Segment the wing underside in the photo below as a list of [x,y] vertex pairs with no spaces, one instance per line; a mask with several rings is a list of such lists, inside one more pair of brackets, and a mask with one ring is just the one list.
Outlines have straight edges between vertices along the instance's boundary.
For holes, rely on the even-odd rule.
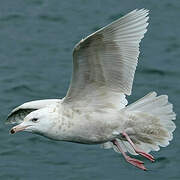
[[25,103],[19,106],[12,110],[10,114],[9,114],[7,119],[6,122],[8,124],[14,124],[18,123],[18,124],[22,122],[27,115],[33,111],[43,108],[52,104],[57,104],[62,100],[58,99],[46,99],[44,100],[37,100]]

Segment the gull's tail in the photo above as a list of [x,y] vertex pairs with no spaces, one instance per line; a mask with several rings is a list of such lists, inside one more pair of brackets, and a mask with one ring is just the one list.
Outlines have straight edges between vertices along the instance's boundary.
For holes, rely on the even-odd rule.
[[[137,147],[147,153],[151,151],[159,151],[159,146],[166,147],[172,139],[174,134],[172,134],[176,127],[172,120],[176,120],[176,115],[173,111],[173,105],[168,102],[168,96],[166,95],[157,96],[156,92],[153,92],[140,99],[134,103],[124,108],[122,111],[126,113],[127,119],[122,125],[125,132],[126,132]],[[117,140],[125,152],[127,151],[133,155],[137,155],[131,146],[128,141],[126,141],[121,137],[117,138]],[[103,148],[109,148],[113,147],[115,151],[118,151],[114,145],[110,142],[103,144]]]

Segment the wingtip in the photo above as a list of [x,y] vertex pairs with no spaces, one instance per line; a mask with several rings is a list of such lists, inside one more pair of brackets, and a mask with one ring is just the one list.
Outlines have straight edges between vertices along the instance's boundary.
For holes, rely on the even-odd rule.
[[144,8],[140,8],[142,9],[136,9],[130,12],[131,13],[141,13],[146,15],[144,16],[148,16],[150,11],[151,10]]
[[145,8],[140,8],[142,9],[137,9],[137,11],[141,11],[147,13],[149,13],[150,10]]

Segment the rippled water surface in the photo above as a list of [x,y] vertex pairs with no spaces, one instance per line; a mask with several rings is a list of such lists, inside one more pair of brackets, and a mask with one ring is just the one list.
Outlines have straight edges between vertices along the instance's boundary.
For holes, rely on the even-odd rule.
[[[128,0],[124,1],[120,0],[60,0],[26,0],[1,0],[0,5],[0,104],[1,109],[0,114],[1,119],[0,130],[1,143],[0,150],[0,179],[5,180],[47,180],[51,179],[56,180],[89,180],[93,179],[104,180],[130,179],[147,180],[157,179],[170,180],[176,180],[180,179],[180,130],[177,128],[174,134],[174,138],[170,145],[166,148],[162,148],[161,151],[153,153],[157,160],[153,164],[145,160],[146,165],[149,170],[148,172],[144,172],[126,163],[123,158],[112,150],[103,150],[97,145],[83,145],[71,143],[52,141],[36,135],[25,133],[20,133],[13,136],[8,133],[10,126],[4,124],[7,115],[11,109],[20,104],[30,100],[50,98],[56,98],[65,96],[69,83],[72,68],[71,55],[72,49],[75,43],[90,33],[120,17],[124,14],[136,8],[146,8],[150,9],[150,25],[147,33],[141,44],[141,51],[139,63],[136,73],[133,89],[133,93],[129,100],[131,102],[154,90],[160,94],[168,94],[171,102],[173,102],[175,112],[179,115],[180,97],[180,20],[180,0],[149,1],[145,0]],[[180,126],[179,118],[177,115],[176,126]]]

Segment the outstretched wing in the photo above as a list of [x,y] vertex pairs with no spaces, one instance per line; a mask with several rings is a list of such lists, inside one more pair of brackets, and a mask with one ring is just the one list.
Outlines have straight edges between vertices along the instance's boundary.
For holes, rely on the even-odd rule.
[[[80,41],[75,47],[73,53],[73,72],[71,84],[67,94],[64,100],[65,103],[74,102],[76,106],[81,104],[86,105],[98,105],[102,104],[107,105],[124,106],[128,103],[125,99],[125,94],[130,95],[131,93],[135,70],[136,69],[139,53],[139,44],[144,35],[147,30],[148,10],[143,9],[139,10],[135,10],[131,12],[107,26],[97,31],[86,38]],[[83,103],[88,102],[85,104]]]
[[10,124],[21,123],[27,115],[33,111],[40,109],[52,104],[58,103],[62,100],[58,99],[46,99],[44,100],[37,100],[25,103],[19,106],[12,110],[10,114],[9,114],[7,119],[6,122],[8,124]]

